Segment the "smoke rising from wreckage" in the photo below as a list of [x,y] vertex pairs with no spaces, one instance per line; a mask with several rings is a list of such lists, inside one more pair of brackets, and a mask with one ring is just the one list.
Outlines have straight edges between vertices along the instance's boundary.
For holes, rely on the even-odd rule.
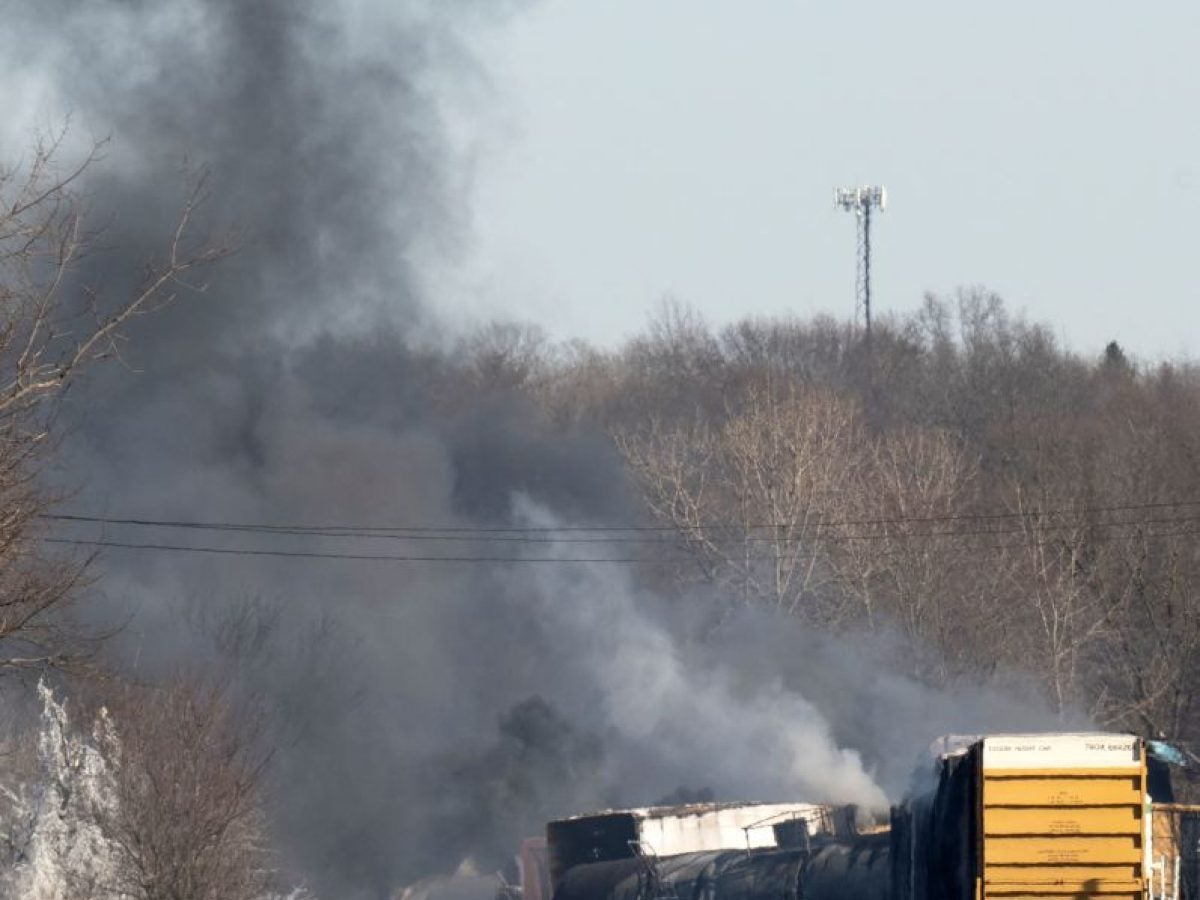
[[935,743],[904,799],[891,809],[890,822],[879,826],[853,807],[802,805],[712,804],[601,813],[548,823],[544,866],[530,865],[525,851],[521,857],[524,900],[702,900],[987,900],[991,898],[1125,898],[1129,900],[1176,900],[1193,895],[1200,866],[1200,807],[1174,804],[1169,768],[1183,761],[1175,749],[1127,734],[1036,734],[944,738]]
[[[174,208],[181,159],[207,166],[219,198],[209,211],[242,227],[246,244],[199,296],[137,324],[126,352],[130,367],[109,369],[76,391],[60,475],[79,507],[179,521],[429,523],[454,527],[554,528],[640,522],[643,513],[617,451],[599,423],[556,420],[486,367],[469,368],[438,331],[442,324],[418,277],[420,255],[454,250],[467,220],[466,165],[448,139],[437,88],[464,79],[482,88],[467,45],[486,3],[380,3],[207,0],[78,4],[51,0],[11,10],[5,58],[77,114],[76,128],[114,134],[109,164],[88,176],[96,207],[111,212],[112,255],[90,260],[80,277],[102,283],[135,269]],[[117,669],[146,680],[183,668],[229,680],[240,699],[259,706],[276,751],[266,798],[283,868],[324,897],[388,897],[400,883],[431,896],[447,872],[492,871],[547,820],[583,809],[629,807],[698,790],[715,799],[806,796],[816,802],[882,807],[903,789],[913,751],[934,731],[1061,727],[1070,707],[1048,708],[1031,682],[1012,675],[1011,689],[923,685],[881,632],[828,634],[696,587],[667,598],[641,572],[597,565],[523,566],[520,544],[511,563],[449,568],[308,564],[270,558],[109,555],[85,613],[100,627],[124,624],[107,651]],[[803,861],[778,847],[763,878],[844,886],[841,873],[874,872],[886,858],[873,835],[862,843],[833,841]],[[725,847],[672,871],[679,885],[753,882],[755,869]],[[313,533],[289,536],[290,550],[340,550],[338,538]],[[609,875],[628,893],[638,865],[622,861]],[[699,405],[690,369],[676,406]],[[493,883],[490,875],[452,880],[469,891]],[[464,557],[489,549],[462,541]]]
[[[109,212],[112,254],[86,261],[80,279],[102,283],[134,270],[163,227],[185,157],[204,164],[221,193],[209,211],[243,229],[245,246],[212,277],[208,292],[138,323],[125,350],[128,367],[110,367],[75,392],[62,471],[79,507],[134,510],[154,518],[269,521],[417,521],[468,524],[627,520],[636,516],[616,452],[597,432],[552,430],[526,400],[504,390],[470,389],[448,355],[421,347],[415,332],[431,321],[409,258],[434,237],[452,242],[463,208],[429,80],[445,78],[472,5],[399,5],[367,32],[345,28],[347,4],[218,1],[81,5],[53,0],[12,11],[5,58],[77,114],[74,128],[114,132],[111,156],[86,183],[97,207]],[[503,566],[396,572],[346,565],[307,569],[276,560],[108,555],[102,587],[82,610],[99,626],[125,625],[106,649],[114,664],[145,679],[184,668],[219,674],[262,705],[277,747],[268,798],[285,865],[325,896],[379,896],[423,874],[450,870],[467,854],[506,854],[513,838],[555,812],[659,796],[700,772],[720,794],[761,793],[790,778],[816,787],[832,765],[855,797],[879,796],[856,755],[836,748],[816,709],[781,683],[758,689],[733,666],[717,666],[676,642],[660,604],[625,574],[595,569],[557,573]],[[783,775],[734,762],[765,747],[794,761]],[[332,539],[308,536],[292,544],[318,550]],[[559,783],[538,780],[546,770],[563,773]]]

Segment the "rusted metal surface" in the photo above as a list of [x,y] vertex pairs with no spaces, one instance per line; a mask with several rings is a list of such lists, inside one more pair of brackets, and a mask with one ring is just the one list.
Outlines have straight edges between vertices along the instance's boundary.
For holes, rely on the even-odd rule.
[[1149,893],[1152,900],[1200,900],[1200,805],[1155,803],[1152,808],[1151,870],[1149,876]]
[[522,900],[552,900],[552,888],[549,871],[549,864],[547,843],[545,837],[531,837],[524,841],[518,856],[521,894]]

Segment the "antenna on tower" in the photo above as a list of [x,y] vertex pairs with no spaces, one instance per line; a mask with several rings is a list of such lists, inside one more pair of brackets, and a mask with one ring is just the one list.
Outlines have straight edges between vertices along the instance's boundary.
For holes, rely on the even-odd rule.
[[886,209],[887,195],[886,188],[879,186],[863,186],[851,188],[839,188],[834,191],[835,208],[854,212],[857,224],[857,252],[855,321],[865,320],[866,335],[869,340],[871,328],[871,296],[870,273],[871,254],[870,231],[872,210],[877,209],[881,212]]

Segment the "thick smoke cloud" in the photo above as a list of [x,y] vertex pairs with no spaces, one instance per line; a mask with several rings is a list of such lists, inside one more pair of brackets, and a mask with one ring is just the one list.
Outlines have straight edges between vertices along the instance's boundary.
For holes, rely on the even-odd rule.
[[[628,521],[636,517],[612,449],[595,435],[552,433],[520,399],[500,391],[445,391],[454,362],[418,339],[443,326],[435,298],[421,295],[415,259],[463,240],[469,202],[436,97],[451,84],[481,84],[462,35],[495,24],[497,4],[195,0],[45,0],[10,13],[4,49],[13,83],[74,116],[74,134],[112,134],[109,157],[87,184],[118,253],[99,256],[83,274],[96,284],[117,285],[160,245],[177,209],[184,159],[211,171],[210,224],[235,223],[244,235],[241,251],[211,274],[210,289],[137,324],[123,366],[100,372],[75,395],[63,479],[80,490],[75,506],[104,514],[192,520],[323,523],[541,524]],[[466,856],[493,868],[550,816],[700,790],[722,799],[813,799],[877,804],[902,785],[916,748],[940,729],[1032,725],[1028,711],[997,696],[934,696],[869,664],[888,649],[839,645],[746,613],[702,640],[703,597],[684,608],[650,596],[618,565],[439,564],[112,553],[104,559],[102,589],[86,607],[101,621],[130,621],[110,647],[121,666],[150,675],[182,666],[220,674],[264,708],[278,747],[269,798],[286,865],[326,897],[381,897],[414,878],[454,870]],[[291,551],[495,555],[495,545],[417,546],[292,536],[252,544]],[[210,546],[246,547],[251,537],[205,537]]]

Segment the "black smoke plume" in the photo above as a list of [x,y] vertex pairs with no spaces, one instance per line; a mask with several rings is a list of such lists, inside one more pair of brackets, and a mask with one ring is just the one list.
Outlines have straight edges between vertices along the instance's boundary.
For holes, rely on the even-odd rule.
[[[286,0],[43,0],[6,10],[6,80],[46,100],[45,117],[71,113],[73,135],[112,135],[107,158],[86,184],[117,253],[100,255],[80,272],[89,283],[117,285],[160,245],[173,220],[188,165],[209,171],[208,227],[237,226],[241,251],[211,274],[209,287],[131,328],[124,366],[109,366],[75,393],[62,475],[77,509],[116,517],[305,524],[551,525],[635,520],[619,461],[602,435],[550,428],[518,395],[469,383],[435,336],[454,325],[420,288],[419,261],[457,248],[470,231],[464,157],[447,137],[440,98],[458,86],[469,96],[486,83],[468,48],[473,29],[501,26],[511,4]],[[651,597],[621,566],[405,563],[111,551],[102,562],[103,580],[86,607],[99,622],[129,622],[109,648],[122,668],[148,675],[190,666],[220,674],[264,707],[277,748],[270,787],[272,821],[287,869],[325,897],[385,897],[405,882],[454,870],[466,857],[495,868],[547,818],[617,803],[647,803],[690,785],[720,799],[808,799],[879,803],[912,761],[897,762],[890,748],[919,746],[943,721],[963,729],[955,697],[928,715],[931,699],[899,681],[873,678],[862,660],[847,672],[842,648],[773,624],[733,623],[715,645],[678,640],[680,611]],[[337,553],[485,556],[498,552],[491,544],[438,546],[231,533],[203,538],[209,546]],[[1019,725],[1023,715],[996,702],[973,711]],[[115,527],[76,535],[143,541]],[[201,543],[194,535],[157,532],[158,543]]]

